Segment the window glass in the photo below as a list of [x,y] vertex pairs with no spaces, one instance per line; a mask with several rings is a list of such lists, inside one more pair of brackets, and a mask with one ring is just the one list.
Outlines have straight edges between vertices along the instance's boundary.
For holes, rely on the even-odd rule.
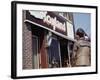
[[32,43],[32,48],[33,52],[32,59],[32,63],[33,69],[35,69],[39,67],[38,56],[38,37],[37,36],[33,36],[32,39],[33,40]]
[[49,63],[49,67],[52,68],[56,67],[60,67],[60,55],[59,50],[60,52],[59,48],[60,50],[59,45],[59,41],[56,39],[52,38],[52,40],[51,44],[48,49]]

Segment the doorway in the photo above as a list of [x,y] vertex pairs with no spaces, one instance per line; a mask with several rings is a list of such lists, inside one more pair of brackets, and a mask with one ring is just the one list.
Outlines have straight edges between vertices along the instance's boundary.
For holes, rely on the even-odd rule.
[[61,40],[60,43],[60,47],[61,55],[61,59],[62,67],[68,67],[69,62],[68,51],[68,42],[65,40]]

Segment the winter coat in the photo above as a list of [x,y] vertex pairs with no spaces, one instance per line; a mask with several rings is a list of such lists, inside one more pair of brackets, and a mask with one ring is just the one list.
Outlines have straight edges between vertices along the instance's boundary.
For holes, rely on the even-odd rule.
[[83,39],[79,39],[74,45],[73,55],[73,59],[72,66],[90,66],[91,64],[91,53],[90,46],[90,42]]

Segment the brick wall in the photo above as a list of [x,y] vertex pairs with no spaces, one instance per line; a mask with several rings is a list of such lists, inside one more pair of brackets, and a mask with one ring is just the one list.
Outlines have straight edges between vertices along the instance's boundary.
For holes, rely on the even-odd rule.
[[24,21],[26,17],[26,11],[23,11],[23,35],[22,33],[23,37],[23,69],[32,69],[32,35],[31,26],[28,24],[24,23]]

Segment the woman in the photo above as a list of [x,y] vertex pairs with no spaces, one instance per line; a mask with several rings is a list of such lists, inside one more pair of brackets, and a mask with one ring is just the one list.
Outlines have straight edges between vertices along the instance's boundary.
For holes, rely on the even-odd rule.
[[90,52],[90,42],[89,41],[85,39],[85,33],[83,29],[79,28],[76,33],[77,39],[76,43],[74,44],[73,53],[73,57],[72,55],[73,59],[72,66],[90,66],[91,65],[91,61],[90,57],[91,59]]

